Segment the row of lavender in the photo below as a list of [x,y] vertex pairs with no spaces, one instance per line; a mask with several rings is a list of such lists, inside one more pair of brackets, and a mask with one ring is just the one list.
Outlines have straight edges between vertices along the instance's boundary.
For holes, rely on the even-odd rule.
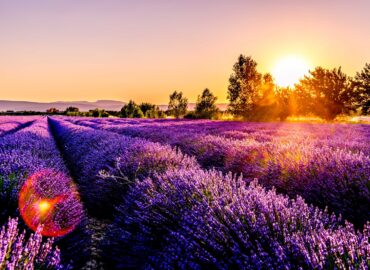
[[[39,267],[44,267],[52,269],[62,268],[61,257],[69,262],[72,257],[74,249],[81,252],[81,235],[85,234],[80,227],[73,233],[66,237],[58,239],[57,243],[62,249],[62,253],[52,245],[53,239],[49,238],[44,244],[40,229],[26,241],[26,237],[30,234],[24,223],[12,218],[6,223],[9,217],[19,216],[18,201],[20,190],[25,180],[36,173],[42,174],[42,177],[51,181],[34,183],[36,188],[47,198],[63,193],[63,189],[71,184],[72,180],[68,177],[68,172],[58,151],[54,140],[49,131],[46,118],[34,118],[31,123],[29,118],[21,124],[30,123],[17,131],[17,132],[5,135],[0,140],[0,224],[4,224],[0,233],[0,269],[32,269]],[[67,205],[76,218],[82,215],[81,205]],[[27,230],[22,233],[18,232],[23,229]]]
[[346,219],[360,227],[370,219],[370,143],[370,126],[362,125],[323,125],[301,124],[222,122],[200,121],[153,121],[125,120],[121,119],[100,121],[79,119],[68,119],[78,124],[135,137],[140,137],[179,148],[184,153],[195,157],[204,168],[215,168],[226,173],[230,171],[242,175],[249,182],[255,178],[267,188],[275,187],[279,193],[287,194],[292,197],[300,194],[306,201],[322,208],[328,207],[330,211],[340,214]]
[[63,152],[76,176],[85,203],[91,214],[101,218],[114,219],[107,230],[101,247],[106,266],[113,268],[198,269],[207,267],[223,269],[237,268],[242,269],[278,269],[303,268],[312,269],[337,268],[364,269],[369,266],[369,249],[370,225],[366,223],[362,232],[356,232],[351,224],[343,223],[334,216],[306,204],[301,198],[291,199],[277,193],[273,190],[267,191],[254,182],[246,186],[244,179],[223,174],[214,170],[206,171],[200,168],[196,161],[167,146],[140,139],[132,138],[76,125],[61,119],[50,119],[50,123]]
[[123,128],[142,128],[161,129],[165,128],[171,131],[170,136],[173,131],[189,132],[197,134],[215,134],[225,137],[235,139],[247,139],[256,140],[260,142],[296,140],[302,142],[307,141],[314,142],[316,146],[324,145],[328,145],[334,148],[348,148],[354,151],[361,151],[368,155],[370,154],[370,147],[367,142],[370,138],[369,125],[327,124],[288,123],[257,123],[235,122],[200,120],[175,120],[153,119],[105,119],[83,118],[70,118],[68,120],[78,124],[89,126],[99,126],[110,129],[119,131]]
[[0,137],[17,131],[18,130],[28,126],[28,125],[32,124],[35,119],[37,118],[33,117],[8,117],[2,116],[4,117],[0,117]]

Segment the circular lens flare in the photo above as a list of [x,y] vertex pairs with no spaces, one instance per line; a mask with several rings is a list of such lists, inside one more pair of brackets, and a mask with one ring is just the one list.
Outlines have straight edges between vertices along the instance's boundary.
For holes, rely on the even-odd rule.
[[19,205],[20,213],[27,226],[36,231],[41,225],[41,234],[45,236],[54,237],[62,236],[72,231],[80,222],[83,212],[83,208],[76,188],[71,179],[64,174],[53,170],[43,170],[32,175],[26,180],[21,189],[19,197]]

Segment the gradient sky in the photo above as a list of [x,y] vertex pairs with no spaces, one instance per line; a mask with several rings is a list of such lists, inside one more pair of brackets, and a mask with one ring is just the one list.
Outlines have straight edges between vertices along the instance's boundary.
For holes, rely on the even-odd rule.
[[270,71],[278,59],[291,54],[299,55],[307,60],[312,67],[319,65],[329,68],[341,66],[346,73],[353,75],[370,61],[370,0],[343,1],[339,0],[282,1],[264,0],[257,1],[239,0],[116,0],[0,0],[0,99],[40,101],[113,99],[125,101],[133,99],[137,102],[146,101],[166,105],[170,92],[181,89],[190,101],[195,101],[198,94],[207,86],[219,97],[219,102],[226,102],[228,78],[234,63],[240,53],[252,56],[259,64],[258,69],[263,72]]

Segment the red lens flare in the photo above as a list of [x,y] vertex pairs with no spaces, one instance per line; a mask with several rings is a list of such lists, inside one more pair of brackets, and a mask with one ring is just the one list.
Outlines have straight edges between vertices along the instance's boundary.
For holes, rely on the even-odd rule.
[[36,173],[32,175],[26,180],[21,189],[19,197],[19,205],[20,213],[27,226],[36,231],[39,226],[42,226],[41,234],[45,236],[54,237],[62,236],[72,231],[80,222],[83,212],[83,208],[76,187],[70,178],[63,173],[48,169]]

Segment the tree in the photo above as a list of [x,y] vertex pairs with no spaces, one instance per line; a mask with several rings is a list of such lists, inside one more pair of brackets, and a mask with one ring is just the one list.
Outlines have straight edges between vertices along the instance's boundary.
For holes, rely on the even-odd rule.
[[361,108],[361,113],[365,115],[366,115],[370,114],[370,63],[366,63],[365,66],[361,72],[357,72],[355,77],[353,81],[355,90],[355,98],[357,107]]
[[273,79],[272,75],[269,73],[265,73],[262,77],[260,84],[258,88],[258,92],[255,97],[254,103],[252,105],[253,110],[250,113],[249,118],[255,120],[263,121],[274,120],[277,118],[276,105],[276,101],[275,90],[276,86]]
[[183,97],[183,93],[181,92],[174,91],[170,96],[170,99],[168,107],[168,114],[171,115],[176,116],[174,117],[179,118],[185,115],[186,113],[188,102],[187,98]]
[[93,117],[109,117],[109,113],[107,112],[103,109],[95,108],[97,109],[91,110],[89,111],[89,115],[91,115]]
[[207,88],[206,88],[198,98],[196,103],[195,112],[197,118],[201,118],[212,119],[218,114],[219,110],[216,105],[217,96],[216,98],[211,91]]
[[129,103],[123,106],[120,113],[120,117],[127,118],[143,118],[144,116],[144,115],[140,108],[134,101],[130,100]]
[[55,108],[50,108],[45,111],[49,114],[55,114],[59,113],[59,110]]
[[65,113],[78,113],[79,112],[79,108],[71,106],[69,107],[67,107],[65,111]]
[[139,107],[143,113],[145,117],[146,117],[149,112],[155,110],[156,105],[150,103],[144,102],[140,104]]
[[90,112],[92,117],[99,117],[100,115],[99,109],[97,108],[93,110],[90,110]]
[[340,67],[332,70],[325,69],[321,67],[317,67],[302,79],[296,87],[298,91],[305,93],[307,99],[305,103],[308,107],[307,109],[320,117],[329,120],[333,120],[338,115],[342,113],[348,113],[354,109],[354,93],[352,84],[349,79],[348,76],[343,73]]
[[162,118],[164,117],[164,113],[159,109],[159,107],[154,104],[144,102],[139,105],[139,107],[143,113],[144,117],[149,118]]
[[288,87],[283,87],[281,88],[277,88],[275,95],[276,99],[276,109],[277,117],[282,121],[286,120],[287,117],[293,114],[294,110],[294,99],[293,90],[292,90]]
[[244,118],[251,117],[258,95],[261,84],[261,80],[262,76],[257,70],[257,62],[248,56],[240,55],[237,62],[233,65],[233,72],[229,79],[228,93],[229,105],[229,110],[234,116],[238,116]]

